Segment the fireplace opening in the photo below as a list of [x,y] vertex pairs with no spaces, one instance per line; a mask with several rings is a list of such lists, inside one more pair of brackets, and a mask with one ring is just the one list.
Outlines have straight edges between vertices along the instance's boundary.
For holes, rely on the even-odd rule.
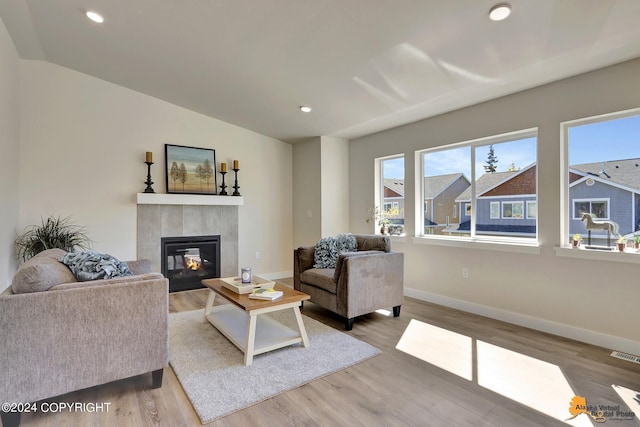
[[161,265],[162,273],[169,281],[169,292],[202,288],[201,280],[220,277],[220,235],[215,235],[205,236],[170,237],[161,238]]

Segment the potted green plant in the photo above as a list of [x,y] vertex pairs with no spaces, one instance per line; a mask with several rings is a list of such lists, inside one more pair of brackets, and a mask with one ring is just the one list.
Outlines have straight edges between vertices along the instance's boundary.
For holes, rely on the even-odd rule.
[[37,254],[47,249],[58,248],[69,252],[73,250],[75,246],[86,249],[90,246],[90,240],[85,233],[84,227],[78,226],[72,223],[69,217],[63,218],[51,216],[45,220],[43,218],[41,225],[32,225],[27,227],[24,232],[15,239],[16,253],[19,262],[23,262],[31,258]]
[[579,233],[577,233],[572,236],[572,246],[575,248],[579,247],[582,239]]
[[392,224],[391,217],[398,216],[400,212],[398,207],[394,206],[386,210],[382,210],[377,205],[374,209],[369,209],[369,213],[372,215],[365,221],[368,223],[372,221],[377,221],[377,224],[381,226],[380,233],[384,235],[389,234],[389,225]]
[[626,241],[623,235],[620,235],[617,240],[617,247],[620,252],[624,252],[626,245]]
[[633,239],[633,246],[636,251],[639,249],[640,249],[640,235],[636,234]]

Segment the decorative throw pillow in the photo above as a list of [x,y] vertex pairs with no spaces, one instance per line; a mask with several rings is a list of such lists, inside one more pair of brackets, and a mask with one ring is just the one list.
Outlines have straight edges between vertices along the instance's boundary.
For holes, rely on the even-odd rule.
[[14,294],[47,291],[52,287],[60,284],[76,282],[76,280],[70,269],[58,261],[59,257],[67,253],[61,249],[49,249],[38,254],[21,265],[16,272],[13,278],[11,287]]
[[335,268],[338,257],[342,252],[353,252],[357,251],[357,242],[355,236],[349,233],[340,234],[335,237],[331,237],[321,238],[315,246],[314,257],[314,268]]
[[125,276],[131,276],[132,274],[127,264],[108,254],[103,254],[91,251],[84,251],[80,252],[70,252],[63,256],[59,261],[68,266],[78,281],[85,281]]

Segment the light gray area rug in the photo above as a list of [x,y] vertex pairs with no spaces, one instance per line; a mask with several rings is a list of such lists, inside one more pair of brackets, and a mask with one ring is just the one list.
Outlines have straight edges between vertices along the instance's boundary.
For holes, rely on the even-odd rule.
[[[207,322],[203,320],[203,309],[169,314],[170,343],[170,364],[203,424],[207,423],[291,389],[295,388],[379,354],[380,350],[306,316],[303,319],[310,343],[308,349],[299,344],[254,356],[252,366],[243,365],[243,353]],[[297,331],[293,309],[267,314],[276,320]]]

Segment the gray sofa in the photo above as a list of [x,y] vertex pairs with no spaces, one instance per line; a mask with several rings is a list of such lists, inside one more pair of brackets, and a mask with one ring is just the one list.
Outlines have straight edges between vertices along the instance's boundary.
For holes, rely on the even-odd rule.
[[339,254],[335,268],[314,268],[314,257],[315,247],[300,247],[294,250],[294,288],[310,295],[312,302],[345,318],[345,330],[351,330],[356,317],[384,308],[393,308],[394,317],[398,317],[403,300],[403,253],[391,251],[391,244],[389,236],[367,235],[355,235],[357,243],[358,251]]
[[[51,249],[37,255],[19,268],[10,287],[0,294],[0,361],[0,402],[33,402],[101,384],[150,372],[152,373],[152,388],[161,387],[163,368],[168,365],[168,281],[160,273],[149,273],[150,261],[127,262],[134,275],[86,282],[75,282],[70,270],[57,260],[66,252],[58,249]],[[21,414],[1,412],[3,426],[19,425]],[[23,293],[13,293],[16,288]]]

